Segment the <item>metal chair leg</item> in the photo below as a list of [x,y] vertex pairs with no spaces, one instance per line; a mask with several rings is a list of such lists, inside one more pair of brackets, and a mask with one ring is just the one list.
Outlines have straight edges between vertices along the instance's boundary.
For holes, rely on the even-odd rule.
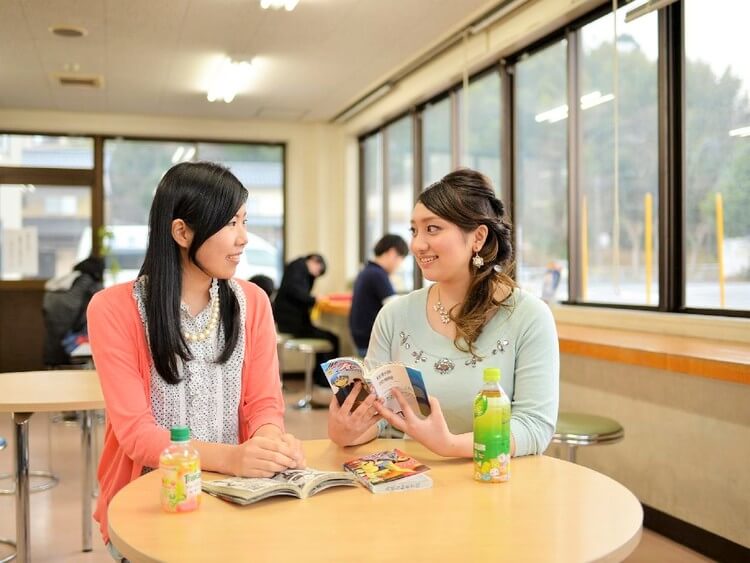
[[307,353],[305,360],[306,367],[305,372],[305,396],[297,402],[296,408],[302,410],[302,409],[307,410],[311,408],[312,404],[312,396],[313,374],[315,366],[315,353]]

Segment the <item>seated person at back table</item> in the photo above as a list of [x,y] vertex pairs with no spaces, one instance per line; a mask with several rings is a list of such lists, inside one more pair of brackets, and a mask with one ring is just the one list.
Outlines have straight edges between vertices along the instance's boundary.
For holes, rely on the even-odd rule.
[[511,454],[517,456],[543,453],[551,440],[557,418],[559,390],[559,350],[554,318],[545,302],[517,287],[507,273],[512,265],[511,227],[504,217],[504,208],[485,175],[465,168],[449,174],[421,193],[413,210],[411,222],[411,250],[425,278],[436,283],[387,303],[378,315],[369,344],[366,362],[370,368],[389,362],[401,362],[422,371],[431,406],[431,414],[422,420],[397,393],[404,418],[387,409],[371,395],[351,412],[359,388],[355,388],[340,408],[335,398],[330,402],[328,437],[341,446],[364,443],[382,434],[386,421],[437,454],[449,457],[473,457],[473,400],[482,385],[484,367],[501,368],[501,386],[511,400]]
[[317,300],[311,293],[314,282],[319,277],[325,274],[326,268],[326,262],[320,254],[310,254],[289,262],[286,267],[273,306],[274,316],[279,332],[292,334],[294,338],[316,338],[328,340],[333,346],[332,352],[316,354],[316,368],[314,374],[314,384],[328,394],[330,389],[320,364],[339,355],[339,339],[334,333],[324,330],[313,325],[310,314]]
[[223,166],[206,162],[183,162],[169,169],[156,187],[149,218],[149,237],[144,263],[136,280],[116,285],[96,294],[88,307],[89,337],[107,411],[105,439],[98,471],[100,489],[95,516],[106,544],[115,559],[123,560],[108,540],[107,506],[119,490],[145,472],[158,467],[160,454],[170,442],[170,427],[188,425],[192,444],[199,452],[203,470],[250,477],[268,477],[287,468],[305,467],[300,441],[284,431],[284,403],[279,386],[275,333],[269,300],[257,286],[233,277],[248,238],[245,225],[247,192],[237,178]]
[[359,355],[363,357],[367,355],[367,349],[374,322],[386,299],[394,295],[395,291],[389,278],[399,267],[408,253],[408,247],[403,238],[394,234],[386,234],[376,244],[374,248],[374,259],[368,262],[358,275],[354,283],[350,316],[349,320],[351,335]]

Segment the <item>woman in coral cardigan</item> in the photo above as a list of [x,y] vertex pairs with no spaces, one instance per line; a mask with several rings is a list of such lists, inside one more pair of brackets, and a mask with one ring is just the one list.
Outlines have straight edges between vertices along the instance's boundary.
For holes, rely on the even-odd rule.
[[279,384],[274,323],[268,298],[256,285],[232,278],[247,240],[245,224],[247,191],[230,171],[213,163],[179,163],[164,175],[155,193],[149,217],[149,239],[145,259],[137,280],[112,287],[95,295],[88,309],[89,337],[106,404],[107,422],[104,446],[98,471],[100,491],[95,517],[113,557],[122,559],[109,542],[106,512],[113,495],[130,481],[157,467],[160,453],[170,443],[169,428],[175,425],[189,425],[193,446],[199,451],[203,469],[233,475],[265,477],[288,468],[303,467],[305,463],[300,441],[284,431],[284,406]]

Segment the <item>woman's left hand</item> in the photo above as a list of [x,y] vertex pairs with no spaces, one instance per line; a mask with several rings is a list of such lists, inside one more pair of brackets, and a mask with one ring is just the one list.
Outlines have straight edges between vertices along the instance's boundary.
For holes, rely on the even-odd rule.
[[436,454],[448,457],[456,455],[453,451],[455,446],[455,436],[449,430],[437,398],[430,396],[428,398],[431,409],[431,414],[423,420],[414,412],[398,389],[393,389],[393,395],[403,413],[403,418],[386,407],[378,401],[373,405],[381,416],[394,427],[416,440]]

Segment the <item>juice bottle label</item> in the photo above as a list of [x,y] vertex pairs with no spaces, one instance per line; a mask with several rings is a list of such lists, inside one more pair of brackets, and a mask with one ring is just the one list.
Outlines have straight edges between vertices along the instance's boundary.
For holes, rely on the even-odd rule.
[[480,394],[476,397],[474,405],[474,478],[479,481],[490,482],[506,482],[510,477],[510,406],[507,399]]
[[201,482],[200,464],[196,458],[192,460],[183,460],[167,465],[161,465],[160,469],[162,476],[161,503],[164,510],[170,512],[186,512],[198,508],[200,500]]

